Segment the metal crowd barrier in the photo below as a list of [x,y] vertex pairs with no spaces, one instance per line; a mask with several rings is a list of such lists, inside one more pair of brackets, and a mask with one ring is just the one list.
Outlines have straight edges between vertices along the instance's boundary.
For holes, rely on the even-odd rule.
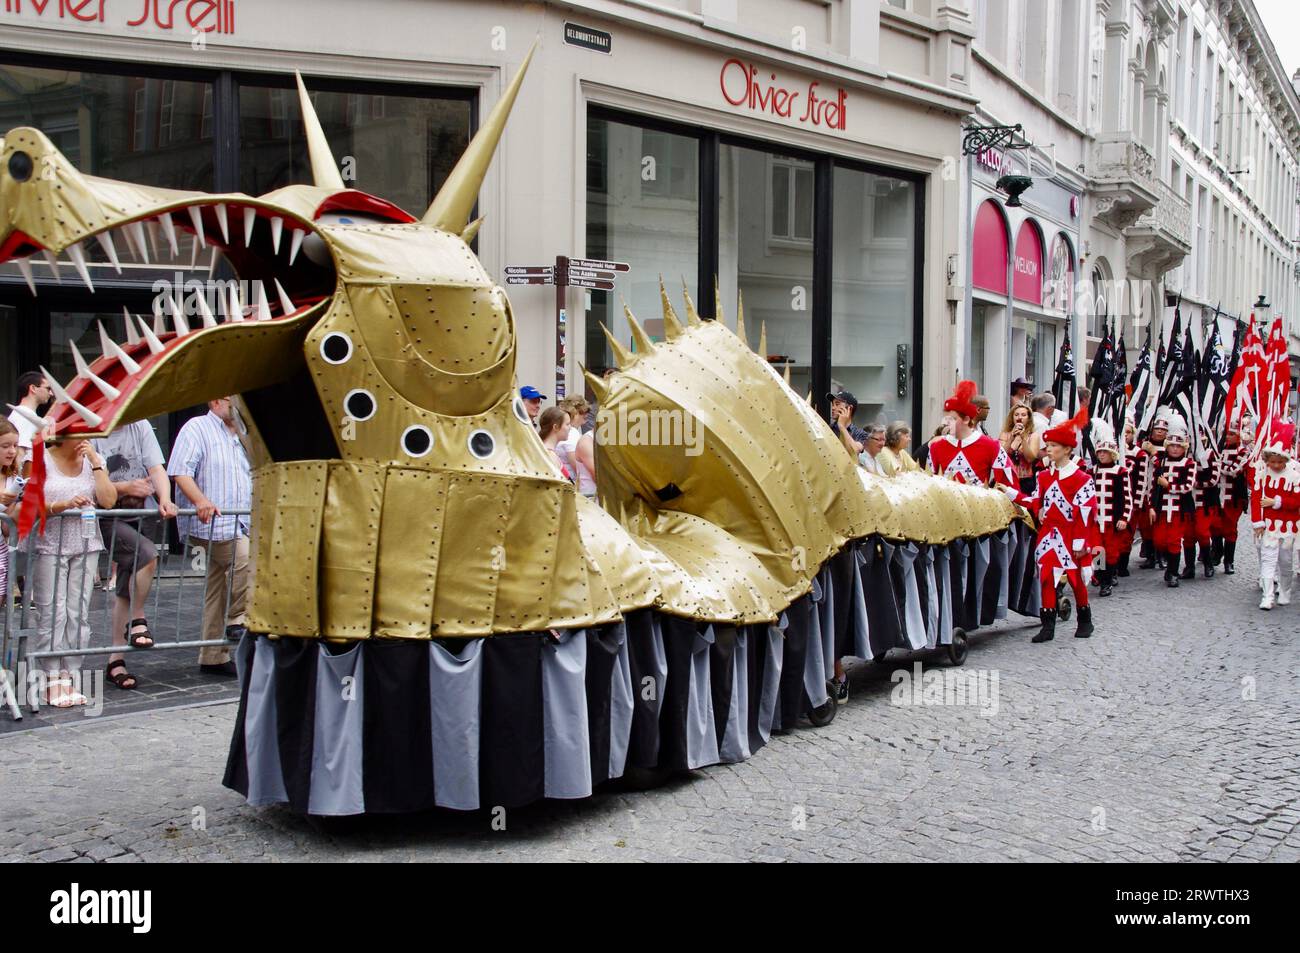
[[[168,543],[167,522],[156,509],[85,509],[47,517],[44,533],[57,539],[55,562],[63,563],[65,536],[85,538],[93,532],[105,546],[93,556],[98,560],[87,619],[90,630],[85,647],[70,650],[34,649],[38,635],[39,614],[35,602],[36,561],[40,558],[35,547],[36,529],[19,545],[15,521],[0,513],[0,523],[8,553],[8,568],[3,585],[3,632],[0,636],[0,701],[15,719],[23,717],[17,699],[23,680],[14,676],[29,667],[39,668],[40,660],[49,657],[129,655],[171,649],[197,649],[222,644],[229,618],[235,572],[228,573],[219,640],[201,639],[208,560],[218,517],[199,527],[208,535],[196,537],[203,545],[191,545],[195,537],[184,539],[178,548]],[[128,526],[155,546],[157,563],[146,605],[136,611],[134,578],[141,567],[138,546],[130,564],[131,596],[120,633],[113,617],[118,598],[114,576],[128,570],[115,564],[119,545],[119,532],[105,533],[104,529],[115,524]],[[140,616],[147,619],[154,646],[138,649],[128,644],[129,621]],[[221,517],[250,517],[250,510],[222,511]],[[55,571],[54,585],[68,585],[68,574]],[[197,516],[196,509],[180,509],[177,516]],[[33,694],[27,702],[33,712],[40,707]],[[175,635],[169,640],[162,637],[165,628]],[[73,522],[70,532],[61,531],[67,521]],[[185,638],[190,631],[197,637]]]

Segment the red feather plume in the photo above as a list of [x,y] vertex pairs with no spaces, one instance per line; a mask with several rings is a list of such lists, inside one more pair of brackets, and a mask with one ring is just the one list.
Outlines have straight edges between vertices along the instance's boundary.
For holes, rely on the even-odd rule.
[[977,392],[977,384],[972,380],[963,380],[958,382],[953,393],[953,398],[964,403],[969,403]]

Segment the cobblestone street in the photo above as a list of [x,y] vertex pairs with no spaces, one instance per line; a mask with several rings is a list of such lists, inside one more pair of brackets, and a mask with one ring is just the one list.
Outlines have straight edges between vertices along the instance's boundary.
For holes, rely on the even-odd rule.
[[913,657],[902,655],[883,666],[857,662],[850,669],[852,697],[831,726],[779,736],[747,762],[702,770],[646,792],[607,790],[580,802],[550,802],[508,813],[505,832],[493,830],[490,813],[367,818],[320,826],[280,809],[253,809],[219,783],[236,706],[223,702],[58,723],[2,736],[0,851],[9,860],[129,862],[143,860],[1153,860],[1300,860],[1300,606],[1259,612],[1253,547],[1243,541],[1238,576],[1186,582],[1176,591],[1165,590],[1157,572],[1137,570],[1108,600],[1095,599],[1098,635],[1087,643],[1072,639],[1073,620],[1052,644],[1030,645],[1030,620],[1017,619],[977,635],[963,673],[983,671],[996,678],[996,711],[958,705],[917,707],[891,703],[891,672],[911,673]]

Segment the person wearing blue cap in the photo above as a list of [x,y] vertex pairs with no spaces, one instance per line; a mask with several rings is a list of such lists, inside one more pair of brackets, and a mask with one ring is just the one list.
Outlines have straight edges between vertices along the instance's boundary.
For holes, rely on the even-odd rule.
[[532,423],[536,427],[541,408],[541,403],[548,398],[531,385],[525,385],[520,388],[520,397]]

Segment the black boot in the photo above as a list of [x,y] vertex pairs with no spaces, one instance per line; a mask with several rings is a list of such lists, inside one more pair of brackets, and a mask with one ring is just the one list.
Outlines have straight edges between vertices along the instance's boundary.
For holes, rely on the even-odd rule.
[[1154,546],[1150,540],[1144,539],[1141,545],[1140,553],[1143,557],[1143,561],[1139,564],[1139,568],[1146,569],[1156,568],[1157,562],[1157,555]]
[[1094,633],[1091,610],[1091,606],[1081,606],[1077,608],[1077,626],[1074,634],[1075,638],[1088,638]]
[[1040,610],[1041,629],[1032,637],[1031,642],[1036,643],[1040,643],[1050,641],[1054,638],[1054,633],[1057,615],[1056,609],[1047,609],[1045,608]]
[[1236,540],[1225,540],[1223,544],[1223,555],[1224,575],[1230,575],[1235,574],[1235,556]]
[[1114,582],[1113,571],[1109,569],[1103,569],[1098,571],[1097,576],[1100,586],[1099,595],[1106,598],[1112,594]]
[[1126,550],[1119,556],[1117,573],[1118,577],[1125,578],[1130,576],[1129,566],[1129,562],[1131,554],[1131,550]]
[[1207,579],[1212,578],[1215,574],[1215,559],[1212,551],[1213,550],[1201,545],[1201,558],[1203,569],[1203,576]]
[[1195,543],[1184,545],[1183,554],[1184,565],[1180,578],[1184,580],[1189,580],[1195,578],[1196,547]]
[[1179,587],[1179,578],[1178,567],[1180,554],[1176,550],[1165,555],[1165,570],[1164,577],[1166,585],[1171,588],[1175,588]]
[[1224,541],[1222,537],[1214,536],[1212,540],[1211,554],[1212,564],[1216,567],[1220,565],[1224,554]]

